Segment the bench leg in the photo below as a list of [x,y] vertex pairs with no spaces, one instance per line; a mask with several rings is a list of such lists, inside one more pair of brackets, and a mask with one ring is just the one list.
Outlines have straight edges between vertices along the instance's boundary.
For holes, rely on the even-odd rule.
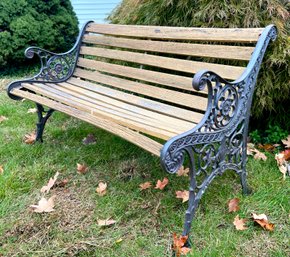
[[45,111],[43,106],[40,104],[36,103],[38,119],[36,133],[36,142],[43,142],[43,138],[42,138],[45,126],[46,123],[48,119],[52,114],[55,111],[52,109],[47,110],[49,111]]

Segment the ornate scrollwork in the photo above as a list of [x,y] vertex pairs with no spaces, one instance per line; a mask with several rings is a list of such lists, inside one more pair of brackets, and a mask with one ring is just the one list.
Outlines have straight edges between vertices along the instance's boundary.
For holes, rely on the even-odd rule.
[[75,69],[80,48],[82,39],[85,32],[87,26],[91,21],[85,24],[82,29],[75,44],[72,49],[65,53],[59,54],[55,53],[36,47],[31,47],[27,48],[25,52],[25,56],[30,59],[36,56],[40,59],[41,67],[39,72],[34,76],[25,80],[17,81],[12,82],[8,87],[7,90],[9,97],[16,100],[22,99],[10,93],[12,89],[17,87],[21,87],[21,83],[26,82],[57,83],[65,81],[72,75]]

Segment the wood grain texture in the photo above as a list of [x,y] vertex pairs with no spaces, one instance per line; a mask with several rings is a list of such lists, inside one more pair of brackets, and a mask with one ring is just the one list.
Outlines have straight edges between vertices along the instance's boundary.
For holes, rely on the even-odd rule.
[[166,73],[148,70],[115,64],[104,62],[79,57],[78,59],[77,66],[83,68],[92,69],[112,74],[121,76],[140,80],[158,84],[178,89],[186,90],[196,92],[192,86],[192,77],[179,76]]
[[113,37],[105,36],[85,35],[83,39],[83,43],[95,44],[105,46],[117,47],[122,48],[129,49],[142,50],[148,52],[154,52],[174,54],[189,56],[209,57],[214,58],[224,59],[239,60],[249,60],[254,49],[254,47],[245,47],[237,46],[205,44],[195,44],[187,43],[171,42],[157,41],[126,38]]
[[152,66],[166,69],[184,72],[191,74],[193,74],[201,70],[210,70],[218,74],[224,78],[235,80],[242,74],[245,69],[245,67],[234,66],[218,64],[201,62],[185,60],[154,55],[150,54],[133,52],[117,50],[92,47],[82,46],[80,52],[81,54],[94,56],[107,58],[109,59],[118,60]]
[[108,35],[113,35],[131,37],[148,38],[165,39],[182,40],[205,41],[233,42],[244,42],[248,43],[257,42],[259,36],[262,32],[264,28],[204,28],[182,27],[151,26],[130,25],[102,24],[91,23],[87,28],[87,32],[91,32],[103,34]]
[[160,156],[160,151],[163,146],[159,143],[143,135],[128,128],[107,120],[100,117],[97,119],[93,116],[87,113],[81,111],[77,109],[67,106],[41,96],[36,95],[19,89],[13,89],[12,93],[17,96],[25,98],[62,112],[74,117],[78,118],[94,125],[121,137],[134,144],[148,151],[157,156]]
[[205,111],[207,104],[207,98],[175,91],[157,87],[142,83],[124,79],[103,74],[97,71],[91,71],[79,69],[76,69],[74,73],[75,76],[97,82],[103,84],[112,86],[118,89],[126,90],[132,92],[145,96],[149,96],[153,98],[162,100],[182,106],[193,108],[203,111]]
[[97,93],[108,96],[115,99],[120,100],[145,109],[152,110],[152,111],[181,119],[192,122],[197,123],[203,118],[203,114],[194,112],[167,104],[155,101],[130,94],[120,91],[105,87],[101,85],[94,83],[86,81],[73,77],[67,81],[67,82]]

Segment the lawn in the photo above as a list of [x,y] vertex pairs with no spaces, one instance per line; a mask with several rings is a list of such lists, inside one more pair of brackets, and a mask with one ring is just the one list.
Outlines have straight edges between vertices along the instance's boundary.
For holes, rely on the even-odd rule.
[[[34,104],[28,101],[18,102],[9,99],[4,90],[4,86],[10,78],[0,78],[0,114],[9,118],[0,123],[0,164],[5,169],[0,179],[0,256],[117,256],[121,257],[138,256],[172,256],[171,246],[173,233],[181,234],[186,204],[175,198],[175,190],[188,190],[188,178],[166,174],[160,167],[159,159],[139,148],[113,135],[88,124],[60,113],[54,113],[46,127],[43,144],[28,145],[23,142],[24,135],[35,130],[36,114],[26,112],[30,108],[34,108]],[[249,158],[247,167],[249,175],[249,183],[254,193],[248,196],[242,195],[238,176],[232,172],[227,172],[213,182],[203,197],[193,223],[191,236],[192,250],[188,256],[260,256],[289,256],[289,185],[289,179],[283,180],[272,154],[266,153],[268,160],[260,161]],[[56,195],[54,212],[42,214],[34,213],[29,206],[38,202],[41,197],[40,189],[56,172],[60,172],[59,181],[68,180],[67,185],[54,187],[47,196]],[[273,233],[265,230],[249,221],[252,212],[266,214],[275,227]],[[165,177],[169,178],[169,183],[163,191],[152,188],[142,191],[138,190],[140,184],[150,180],[154,184]],[[249,218],[248,229],[243,231],[237,231],[232,223],[237,213],[242,218]],[[240,210],[236,213],[228,213],[227,202],[234,197],[240,198]],[[100,181],[107,182],[108,187],[106,196],[100,196],[95,192]],[[117,221],[113,226],[99,227],[96,220],[111,218]],[[91,133],[96,137],[96,144],[84,145],[81,140]],[[77,163],[85,163],[90,168],[86,174],[79,174],[76,169]]]

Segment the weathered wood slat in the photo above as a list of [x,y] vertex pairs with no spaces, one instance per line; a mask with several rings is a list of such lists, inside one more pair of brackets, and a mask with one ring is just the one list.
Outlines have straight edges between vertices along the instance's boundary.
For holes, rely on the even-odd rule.
[[60,111],[69,115],[80,119],[112,133],[119,136],[136,145],[148,151],[157,156],[160,156],[160,150],[163,146],[161,144],[145,136],[126,127],[120,125],[108,120],[98,117],[98,119],[89,114],[76,109],[46,98],[41,96],[18,89],[13,89],[13,94],[33,101],[47,106],[56,110]]
[[60,101],[64,98],[74,101],[88,107],[99,110],[105,113],[111,114],[118,116],[122,118],[126,118],[135,122],[141,123],[176,134],[184,132],[190,129],[195,126],[195,124],[181,120],[156,113],[127,104],[95,93],[72,85],[67,83],[55,84],[38,84],[40,83],[28,84],[27,83],[22,86],[39,94],[55,98],[55,94],[57,98],[56,100]]
[[217,64],[192,61],[166,57],[143,53],[132,52],[117,50],[92,47],[82,46],[80,52],[81,54],[107,58],[115,60],[119,60],[157,67],[172,70],[190,73],[193,74],[201,70],[205,69],[213,71],[225,78],[234,80],[238,78],[242,74],[245,69],[244,67]]
[[175,88],[180,89],[196,92],[192,86],[192,78],[165,73],[148,70],[126,66],[103,62],[79,57],[77,65],[83,68],[94,69],[102,72],[106,72],[112,74],[136,79],[146,81],[153,83],[159,84]]
[[91,80],[99,83],[109,85],[121,89],[158,99],[177,104],[183,106],[197,109],[203,111],[205,111],[207,104],[207,98],[199,96],[187,94],[153,86],[146,84],[107,75],[101,73],[97,71],[91,71],[79,69],[75,69],[74,75],[82,78]]
[[93,44],[130,49],[140,50],[152,52],[156,52],[192,56],[207,57],[216,58],[236,60],[249,60],[254,49],[254,47],[244,47],[238,46],[220,45],[198,44],[185,43],[158,41],[143,40],[137,39],[102,36],[88,35],[84,35],[83,42]]
[[123,92],[111,89],[98,84],[82,80],[72,77],[67,82],[71,84],[76,85],[82,88],[96,92],[103,95],[129,103],[133,105],[139,106],[142,108],[154,111],[158,113],[164,114],[181,119],[192,122],[197,123],[203,118],[203,114],[187,110],[166,104],[158,102],[148,99],[137,96]]
[[87,32],[91,32],[103,34],[108,35],[112,35],[130,37],[148,38],[165,39],[182,40],[205,41],[233,42],[244,42],[248,43],[257,42],[259,36],[263,30],[263,28],[204,28],[182,27],[151,26],[147,26],[133,25],[130,26],[126,25],[104,24],[100,24],[90,23],[87,28]]
[[49,98],[53,97],[54,100],[69,106],[88,113],[94,116],[109,120],[123,126],[128,127],[139,132],[142,132],[149,135],[166,140],[167,140],[177,134],[166,130],[155,127],[151,124],[151,125],[146,124],[136,120],[130,119],[133,118],[128,116],[118,113],[111,111],[105,111],[101,108],[96,108],[90,107],[86,104],[81,103],[73,97],[66,98],[63,94],[61,95],[49,92],[49,91],[38,88],[32,85],[26,84],[25,87],[31,89],[33,88],[33,91],[40,93],[41,95]]

